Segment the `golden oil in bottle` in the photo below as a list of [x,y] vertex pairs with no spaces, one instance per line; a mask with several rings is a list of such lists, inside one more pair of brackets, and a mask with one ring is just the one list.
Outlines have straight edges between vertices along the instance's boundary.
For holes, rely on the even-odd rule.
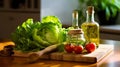
[[84,33],[84,36],[87,42],[92,42],[96,43],[97,46],[99,46],[99,24],[98,23],[94,21],[94,7],[92,6],[88,6],[88,8],[86,12],[87,14],[86,20],[81,26],[82,29]]

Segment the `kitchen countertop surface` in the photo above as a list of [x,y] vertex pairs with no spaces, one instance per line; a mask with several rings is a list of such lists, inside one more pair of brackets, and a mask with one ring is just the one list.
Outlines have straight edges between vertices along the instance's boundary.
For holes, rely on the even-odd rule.
[[[96,63],[92,64],[94,63],[90,64],[92,63],[83,63],[75,62],[61,61],[46,60],[38,60],[37,62],[33,63],[29,64],[31,63],[26,63],[26,58],[16,57],[1,57],[0,55],[0,67],[120,67],[120,48],[119,50],[120,45],[120,41],[108,40],[101,40],[101,44],[105,44],[108,45],[106,44],[110,45],[109,44],[114,46],[114,49],[112,53],[105,57],[100,61]],[[2,49],[4,45],[1,44],[5,43],[9,44],[13,43],[9,41],[5,42],[7,41],[1,41],[0,45],[0,49]]]

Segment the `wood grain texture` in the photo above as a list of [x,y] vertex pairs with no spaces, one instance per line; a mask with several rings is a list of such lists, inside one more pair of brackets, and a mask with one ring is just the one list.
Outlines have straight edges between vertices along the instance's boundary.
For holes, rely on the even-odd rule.
[[[42,55],[40,58],[41,59],[55,60],[62,61],[70,61],[81,62],[94,63],[98,62],[104,58],[105,56],[109,55],[109,52],[110,54],[113,50],[114,46],[113,45],[109,45],[101,44],[100,45],[94,52],[87,54],[76,54],[72,53],[58,52],[54,52]],[[28,57],[29,55],[29,53],[27,53],[15,52],[14,56],[21,57]]]

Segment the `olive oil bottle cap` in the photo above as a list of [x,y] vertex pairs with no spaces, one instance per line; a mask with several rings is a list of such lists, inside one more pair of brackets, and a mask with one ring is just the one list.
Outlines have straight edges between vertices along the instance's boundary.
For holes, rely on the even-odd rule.
[[74,10],[72,14],[74,18],[78,18],[78,10]]
[[87,11],[89,14],[95,13],[94,12],[94,7],[92,6],[88,6]]

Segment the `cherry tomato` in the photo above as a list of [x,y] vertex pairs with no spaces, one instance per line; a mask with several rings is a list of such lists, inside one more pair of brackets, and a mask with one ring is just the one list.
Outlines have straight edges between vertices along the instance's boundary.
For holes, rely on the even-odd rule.
[[83,48],[83,46],[81,45],[77,46],[74,47],[74,51],[76,54],[80,54],[82,52]]
[[68,53],[72,53],[74,49],[74,46],[70,44],[66,44],[68,45],[65,45],[64,49],[65,47],[65,49]]
[[86,44],[85,48],[89,54],[90,53],[93,52],[96,48],[96,44],[91,42],[91,43]]

